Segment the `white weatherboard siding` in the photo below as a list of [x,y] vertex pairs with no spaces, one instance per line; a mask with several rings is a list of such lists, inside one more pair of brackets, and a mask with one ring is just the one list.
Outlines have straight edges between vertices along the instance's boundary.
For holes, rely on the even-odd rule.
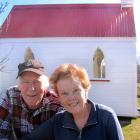
[[34,53],[36,58],[40,60],[45,66],[48,74],[50,76],[53,70],[59,65],[63,63],[75,63],[86,68],[88,73],[91,80],[95,80],[92,73],[92,63],[94,53],[98,46],[103,52],[105,57],[106,67],[106,80],[111,80],[108,82],[92,82],[93,85],[90,91],[89,96],[91,100],[96,102],[105,104],[113,108],[119,116],[137,116],[136,107],[136,57],[135,38],[100,38],[102,39],[96,38],[34,38],[36,39],[30,38],[26,39],[0,39],[0,54],[1,58],[9,52],[13,48],[12,52],[9,56],[9,60],[6,64],[4,71],[6,72],[0,72],[0,90],[3,91],[10,86],[14,85],[16,83],[17,67],[18,64],[24,61],[24,53],[27,47],[31,47]]

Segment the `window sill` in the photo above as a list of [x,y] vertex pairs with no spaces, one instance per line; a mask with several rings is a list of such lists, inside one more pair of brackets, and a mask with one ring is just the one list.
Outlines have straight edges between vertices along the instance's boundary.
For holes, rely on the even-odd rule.
[[110,82],[110,80],[109,79],[105,79],[101,78],[102,79],[99,78],[97,79],[90,79],[91,82]]

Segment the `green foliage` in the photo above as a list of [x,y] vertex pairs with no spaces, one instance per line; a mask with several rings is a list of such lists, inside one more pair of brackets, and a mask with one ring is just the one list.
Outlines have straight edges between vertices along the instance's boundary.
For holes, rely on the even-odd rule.
[[[137,83],[137,97],[140,98],[140,83]],[[137,73],[137,80],[140,81],[140,71],[138,75]],[[140,107],[140,106],[139,105],[139,107]]]
[[5,8],[7,7],[9,3],[7,2],[0,2],[0,15],[3,11],[4,13]]
[[140,107],[140,98],[136,99],[138,100],[137,105],[139,109]]

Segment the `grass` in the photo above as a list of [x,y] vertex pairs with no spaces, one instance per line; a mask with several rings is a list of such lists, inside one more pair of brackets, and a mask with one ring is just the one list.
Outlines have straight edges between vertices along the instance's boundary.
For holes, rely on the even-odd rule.
[[122,127],[124,136],[124,140],[140,140],[140,118],[135,118],[137,119],[132,119],[131,122],[131,124],[126,125]]
[[[120,117],[120,122],[122,127],[124,136],[124,140],[140,140],[140,118],[130,119],[132,118],[123,118],[121,119]],[[140,108],[140,98],[138,98],[137,103],[138,108]]]

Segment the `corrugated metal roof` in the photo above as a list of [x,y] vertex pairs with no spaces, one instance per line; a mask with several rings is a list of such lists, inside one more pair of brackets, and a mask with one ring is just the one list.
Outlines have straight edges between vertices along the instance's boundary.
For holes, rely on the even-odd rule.
[[64,4],[60,5],[45,5],[23,6],[15,6],[2,27],[0,31],[0,37],[4,38],[25,37],[134,37],[136,36],[135,32],[135,28],[133,12],[133,8],[131,7],[121,8],[121,4]]

